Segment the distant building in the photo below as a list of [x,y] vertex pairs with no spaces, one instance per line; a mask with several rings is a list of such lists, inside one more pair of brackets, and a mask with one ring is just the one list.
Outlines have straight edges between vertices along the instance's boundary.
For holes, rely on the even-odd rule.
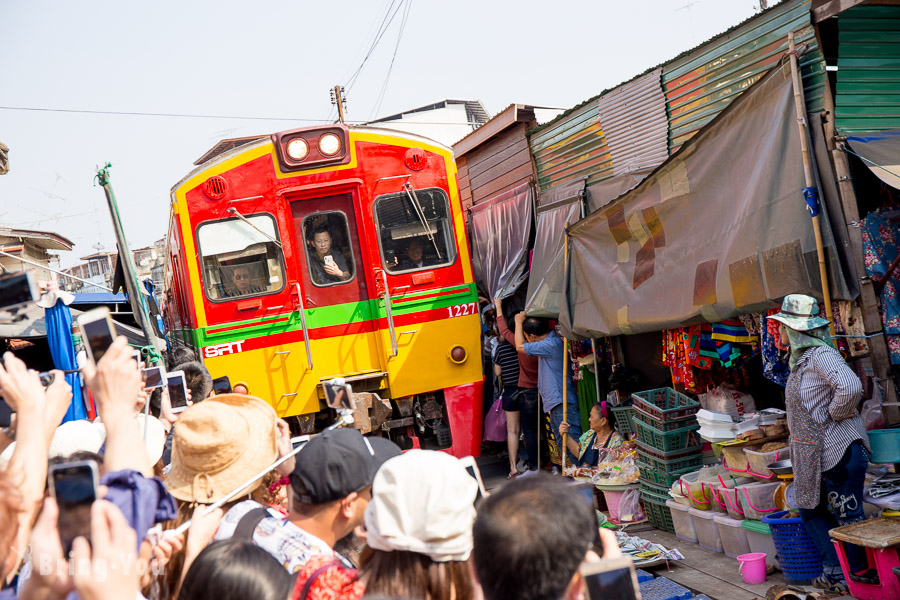
[[383,127],[413,133],[436,141],[449,147],[488,121],[489,116],[481,101],[447,99],[438,102],[405,111],[368,122],[366,125]]
[[51,271],[25,263],[13,257],[22,258],[47,267],[51,267],[51,262],[58,263],[58,256],[48,252],[52,250],[59,251],[71,251],[73,244],[70,240],[58,234],[50,232],[0,227],[0,250],[12,256],[0,254],[0,266],[3,270],[12,272],[33,269],[37,272],[37,279],[43,281],[56,280],[57,276]]
[[[97,293],[109,291],[98,286],[112,287],[118,256],[117,252],[100,252],[80,258],[84,262],[64,270],[68,274],[88,281],[89,283],[67,278],[63,285],[66,290],[76,293]],[[165,239],[155,241],[152,246],[145,247],[132,250],[132,255],[139,281],[150,278],[159,289],[162,285],[162,278],[161,271],[156,277],[155,273],[163,263]]]

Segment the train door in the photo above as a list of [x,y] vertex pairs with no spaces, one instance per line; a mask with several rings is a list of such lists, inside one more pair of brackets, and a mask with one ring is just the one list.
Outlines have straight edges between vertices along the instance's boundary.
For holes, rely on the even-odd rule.
[[368,288],[367,275],[369,268],[361,247],[353,192],[313,198],[288,198],[293,221],[300,289],[303,293],[302,304],[306,309],[307,323],[311,344],[311,361],[318,381],[341,375],[352,383],[357,391],[377,391],[388,387],[378,346],[375,317],[370,301],[374,297]]

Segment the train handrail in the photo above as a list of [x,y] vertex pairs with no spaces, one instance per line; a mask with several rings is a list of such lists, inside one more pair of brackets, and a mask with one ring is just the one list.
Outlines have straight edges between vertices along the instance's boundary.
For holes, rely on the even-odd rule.
[[299,282],[295,282],[294,285],[299,298],[298,306],[298,310],[300,317],[303,333],[308,365],[308,370],[313,371],[313,362],[311,354],[310,338],[306,320],[305,310],[303,300],[303,294]]
[[382,278],[384,285],[384,299],[387,318],[391,340],[392,350],[392,357],[396,357],[398,354],[398,348],[394,322],[393,318],[391,305],[392,301],[389,289],[389,284],[385,273],[383,270],[379,272]]

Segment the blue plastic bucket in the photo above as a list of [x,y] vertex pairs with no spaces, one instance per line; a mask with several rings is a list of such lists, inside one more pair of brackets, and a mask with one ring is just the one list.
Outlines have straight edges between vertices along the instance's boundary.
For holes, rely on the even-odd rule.
[[869,441],[872,451],[870,462],[875,463],[896,463],[900,462],[900,429],[883,429],[879,430],[873,430],[868,432]]

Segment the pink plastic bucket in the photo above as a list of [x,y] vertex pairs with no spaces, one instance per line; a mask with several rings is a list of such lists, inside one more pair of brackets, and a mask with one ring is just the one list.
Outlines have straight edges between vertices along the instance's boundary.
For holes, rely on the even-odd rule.
[[621,499],[625,492],[623,491],[610,491],[604,490],[603,493],[607,506],[609,514],[609,519],[614,522],[619,522],[619,518],[618,509]]
[[739,570],[745,583],[752,585],[761,584],[765,582],[767,578],[766,571],[766,561],[767,555],[764,553],[750,553],[738,556],[737,559],[740,564]]

